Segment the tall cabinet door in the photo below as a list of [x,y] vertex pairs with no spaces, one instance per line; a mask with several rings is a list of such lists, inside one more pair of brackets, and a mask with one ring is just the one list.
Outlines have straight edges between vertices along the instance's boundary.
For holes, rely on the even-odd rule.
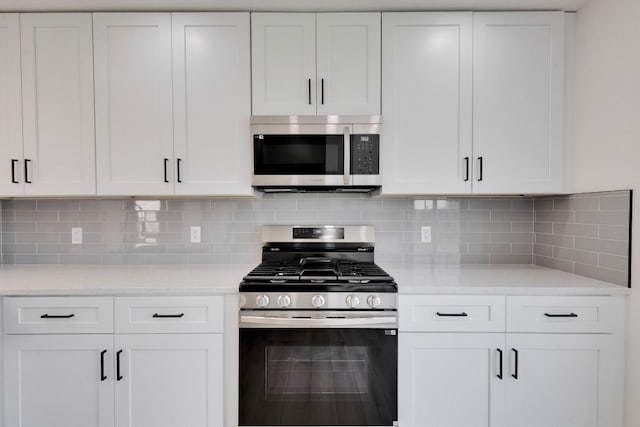
[[22,195],[24,186],[22,177],[23,165],[22,117],[21,82],[20,49],[20,26],[18,14],[0,14],[0,196]]
[[222,334],[158,334],[154,335],[116,335],[117,367],[120,371],[121,378],[116,381],[116,427],[138,427],[142,426],[165,427],[185,426],[194,427],[222,427],[224,402],[223,391],[223,359]]
[[463,194],[471,192],[472,110],[472,13],[383,13],[382,66],[382,87],[384,127],[383,153],[382,158],[383,194]]
[[97,173],[97,189],[99,195],[164,195],[173,193],[173,160],[171,15],[167,13],[94,13],[93,17],[94,29],[95,87]]
[[114,397],[113,344],[113,334],[104,335],[9,335],[5,337],[4,384],[5,408],[5,425],[15,427],[114,427],[113,401]]
[[376,115],[380,114],[380,92],[381,18],[379,13],[319,13],[317,17],[317,80],[317,115],[338,114],[365,114]]
[[589,427],[622,426],[622,420],[616,419],[616,384],[621,384],[622,379],[610,374],[619,361],[613,348],[620,348],[613,344],[613,335],[581,334],[507,334],[507,348],[509,352],[509,367],[507,386],[507,425],[523,427]]
[[248,13],[207,13],[189,14],[177,13],[172,15],[173,48],[174,142],[176,177],[175,194],[189,194],[246,195],[251,194],[251,171],[249,120],[251,112],[250,49],[250,26]]
[[280,115],[284,114],[316,115],[316,15],[312,13],[252,13],[252,106],[254,115]]
[[562,12],[507,12],[503,13],[474,13],[474,95],[473,102],[474,124],[474,149],[476,168],[474,191],[484,193],[545,193],[562,191],[563,140],[564,48],[564,18]]
[[94,124],[93,68],[92,26],[91,15],[87,13],[71,14],[21,14],[23,115],[25,172],[25,195],[94,195],[96,191],[95,184],[95,147]]
[[500,351],[504,352],[504,334],[424,333],[401,333],[399,337],[398,383],[399,425],[407,427],[494,427],[503,426],[504,390],[504,382],[505,372]]

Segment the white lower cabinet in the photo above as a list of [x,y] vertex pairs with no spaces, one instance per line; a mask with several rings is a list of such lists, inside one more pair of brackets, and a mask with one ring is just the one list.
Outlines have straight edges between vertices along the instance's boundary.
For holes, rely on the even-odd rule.
[[113,368],[105,366],[104,376],[101,371],[101,358],[104,357],[106,365],[113,362],[113,335],[108,334],[100,335],[9,335],[5,337],[4,378],[5,412],[4,420],[7,427],[110,427],[114,425],[114,395]]
[[505,390],[499,377],[500,371],[499,354],[497,349],[504,349],[504,334],[430,333],[399,333],[399,364],[398,368],[399,406],[399,426],[426,427],[430,426],[483,427],[494,425],[493,421],[503,405]]
[[142,335],[116,335],[115,341],[116,355],[116,397],[115,408],[117,427],[173,427],[178,426],[201,427],[217,427],[222,426],[223,403],[222,334],[146,334]]
[[[415,296],[401,295],[400,300],[399,367],[399,425],[406,427],[622,427],[623,365],[624,300],[620,297],[502,297],[502,306],[491,300],[490,311],[496,313],[498,319],[506,312],[501,333],[495,330],[495,324],[482,326],[469,325],[473,318],[468,296]],[[487,305],[486,296],[479,296],[479,304]],[[461,330],[464,325],[473,334]],[[482,317],[478,316],[476,322],[483,322]],[[454,319],[446,324],[442,319]]]
[[[10,427],[222,427],[224,423],[223,368],[223,333],[200,333],[202,313],[208,314],[210,330],[222,331],[222,297],[175,297],[121,298],[51,297],[47,298],[5,298],[3,302],[5,327],[4,350],[4,425]],[[124,320],[112,317],[114,304],[121,318],[129,307],[149,306],[151,311],[143,313],[136,311],[136,323],[147,321],[146,329],[155,333],[120,333],[121,329],[136,330]],[[73,321],[82,317],[92,304],[99,307],[96,318],[112,320],[107,327],[105,322],[96,322],[91,330],[79,322],[74,330]],[[38,305],[43,314],[27,316],[26,321],[19,322]],[[185,333],[162,333],[166,330],[173,331],[180,330]],[[64,334],[56,333],[64,327]],[[60,306],[66,307],[62,313]]]
[[[616,366],[616,349],[612,335],[604,334],[507,334],[507,348],[509,352],[509,374],[505,379],[507,405],[506,426],[531,427],[608,427],[621,426],[622,422],[615,414],[615,390],[618,377],[610,371]],[[516,353],[518,360],[516,369]]]

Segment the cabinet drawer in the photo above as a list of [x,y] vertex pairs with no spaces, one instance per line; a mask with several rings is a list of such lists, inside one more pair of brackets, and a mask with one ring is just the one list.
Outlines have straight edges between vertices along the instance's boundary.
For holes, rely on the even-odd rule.
[[424,331],[431,332],[505,332],[505,298],[501,296],[458,296],[424,295],[417,296],[401,295],[399,299],[399,331],[412,332]]
[[116,320],[115,327],[116,333],[174,333],[185,332],[214,333],[223,331],[223,297],[209,296],[195,296],[191,297],[129,297],[115,298],[115,312]]
[[4,314],[5,334],[49,334],[62,333],[66,334],[83,333],[113,333],[113,298],[107,297],[6,297],[4,301]]
[[618,317],[624,313],[624,307],[621,300],[613,297],[570,296],[548,297],[550,296],[534,297],[525,296],[521,297],[507,297],[507,332],[576,333],[607,333],[614,332],[619,321]]

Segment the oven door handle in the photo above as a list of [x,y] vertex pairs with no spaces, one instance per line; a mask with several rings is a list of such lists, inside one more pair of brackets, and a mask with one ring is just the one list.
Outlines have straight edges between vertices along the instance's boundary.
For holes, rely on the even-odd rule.
[[240,316],[240,324],[246,324],[276,326],[281,326],[286,327],[291,326],[314,327],[330,327],[353,326],[380,325],[387,324],[394,324],[398,321],[396,316],[376,317],[346,318],[298,318],[284,317],[248,316]]

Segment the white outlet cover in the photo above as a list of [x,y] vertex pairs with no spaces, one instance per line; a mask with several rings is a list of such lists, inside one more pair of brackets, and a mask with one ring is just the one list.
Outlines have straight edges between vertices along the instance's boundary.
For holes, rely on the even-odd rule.
[[83,229],[80,227],[72,227],[71,232],[71,243],[74,244],[82,244],[83,238]]
[[199,226],[191,226],[190,229],[190,242],[193,243],[200,243],[201,241],[201,227]]
[[421,242],[424,243],[431,243],[432,239],[431,232],[431,226],[422,226],[421,229]]
[[414,209],[417,210],[424,210],[425,208],[425,200],[414,200]]

